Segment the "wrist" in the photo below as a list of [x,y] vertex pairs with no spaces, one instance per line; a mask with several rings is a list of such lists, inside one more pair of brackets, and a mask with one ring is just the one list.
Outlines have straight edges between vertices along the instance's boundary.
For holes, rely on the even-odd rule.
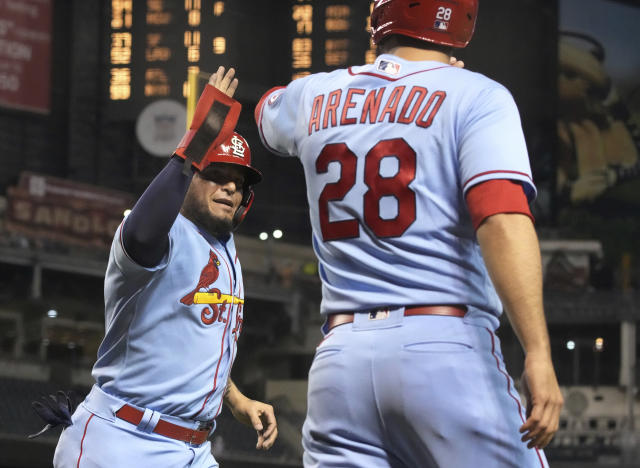
[[530,360],[551,360],[551,352],[548,346],[539,346],[535,347],[529,348],[525,351],[525,359]]
[[232,409],[236,408],[244,402],[242,401],[248,400],[248,398],[240,392],[233,382],[230,382],[225,391],[223,398],[223,400],[228,407]]

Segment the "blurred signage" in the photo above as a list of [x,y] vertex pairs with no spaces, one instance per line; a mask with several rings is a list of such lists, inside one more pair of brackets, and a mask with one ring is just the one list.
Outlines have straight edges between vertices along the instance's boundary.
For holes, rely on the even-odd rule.
[[136,128],[136,135],[143,148],[153,156],[169,158],[183,137],[186,126],[186,109],[184,105],[177,101],[166,99],[161,99],[146,106],[137,119]]
[[597,240],[565,240],[556,239],[552,240],[541,240],[540,245],[542,261],[543,276],[545,292],[554,291],[586,291],[591,285],[590,280],[593,273],[593,265],[598,263],[603,258],[603,250],[601,242]]
[[51,0],[0,0],[0,106],[45,113],[50,111],[50,71],[51,49]]
[[52,177],[24,172],[21,176],[17,186],[8,188],[8,204],[6,212],[6,227],[8,231],[18,233],[33,238],[50,240],[68,244],[109,248],[115,231],[123,218],[124,210],[132,207],[134,200],[132,196],[126,193]]
[[[560,146],[557,178],[559,194],[565,204],[574,206],[600,202],[607,210],[626,204],[636,207],[640,201],[640,135],[640,59],[636,54],[637,25],[640,20],[640,8],[616,4],[603,0],[595,0],[591,3],[588,16],[582,12],[583,4],[575,0],[562,1],[559,47],[559,75],[558,80],[559,102],[558,134]],[[594,13],[608,19],[596,28],[590,23]]]
[[[640,252],[640,218],[638,214],[640,206],[640,57],[637,52],[640,5],[633,2],[616,2],[608,0],[591,0],[587,9],[582,0],[562,0],[559,4],[560,30],[558,48],[558,149],[556,181],[557,185],[558,223],[570,236],[589,237],[600,240],[611,263],[638,273],[638,260]],[[634,259],[630,266],[623,267],[623,259],[631,255]]]

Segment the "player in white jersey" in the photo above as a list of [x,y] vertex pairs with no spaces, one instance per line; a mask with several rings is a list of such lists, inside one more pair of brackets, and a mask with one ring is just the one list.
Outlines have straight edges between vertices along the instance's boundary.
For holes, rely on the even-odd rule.
[[244,289],[242,275],[231,232],[244,217],[253,199],[252,185],[260,181],[262,175],[251,165],[249,148],[244,138],[233,132],[241,106],[231,98],[238,84],[232,68],[227,74],[222,66],[211,78],[198,104],[192,125],[172,159],[150,185],[117,231],[112,246],[105,279],[105,334],[93,371],[96,384],[74,413],[61,435],[54,458],[55,467],[217,467],[208,439],[215,428],[215,421],[224,400],[238,420],[254,428],[258,434],[257,449],[269,449],[277,436],[276,422],[272,406],[245,397],[229,378],[243,321]]
[[[549,340],[542,306],[540,253],[528,203],[536,195],[518,111],[508,90],[485,76],[448,65],[452,48],[466,46],[474,32],[478,0],[444,1],[376,0],[371,17],[373,39],[379,47],[376,63],[307,76],[265,93],[255,112],[262,143],[275,154],[298,157],[304,168],[315,252],[318,257],[323,296],[320,313],[327,315],[324,341],[319,345],[309,374],[308,411],[303,430],[305,467],[452,467],[546,467],[543,451],[557,429],[562,399],[551,360]],[[504,308],[526,353],[522,383],[529,396],[526,412],[506,371],[495,332]]]

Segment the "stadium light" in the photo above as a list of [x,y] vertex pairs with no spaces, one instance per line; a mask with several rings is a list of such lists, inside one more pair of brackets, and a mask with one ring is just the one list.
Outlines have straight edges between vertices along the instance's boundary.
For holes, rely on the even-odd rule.
[[595,351],[597,351],[599,352],[603,350],[604,343],[604,339],[601,337],[599,337],[595,339]]

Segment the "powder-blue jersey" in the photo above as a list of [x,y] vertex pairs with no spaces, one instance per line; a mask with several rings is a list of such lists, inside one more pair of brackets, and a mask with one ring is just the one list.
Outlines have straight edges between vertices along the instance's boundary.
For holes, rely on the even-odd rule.
[[118,228],[112,244],[105,280],[105,335],[92,373],[99,387],[107,393],[139,406],[177,417],[207,421],[214,419],[221,409],[222,397],[236,353],[243,317],[244,290],[241,271],[232,236],[224,242],[199,229],[179,214],[169,233],[170,249],[158,266],[148,269],[137,264],[126,255],[121,238],[122,225]]
[[263,144],[275,154],[298,157],[304,166],[313,237],[313,246],[319,260],[319,272],[323,286],[322,314],[361,310],[380,307],[425,304],[465,304],[469,307],[468,320],[488,321],[495,328],[502,307],[484,265],[464,197],[468,188],[489,179],[511,179],[521,183],[529,199],[536,196],[518,110],[509,92],[503,86],[482,75],[436,62],[414,62],[383,54],[372,64],[308,76],[266,93],[258,107],[256,117]]

